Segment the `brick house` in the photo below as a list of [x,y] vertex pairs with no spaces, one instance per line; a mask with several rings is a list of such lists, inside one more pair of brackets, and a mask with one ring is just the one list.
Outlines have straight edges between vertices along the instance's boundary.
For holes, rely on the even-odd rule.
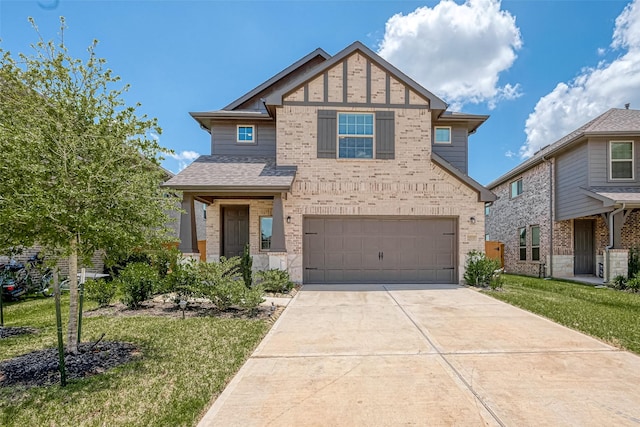
[[357,41],[332,57],[319,48],[219,111],[190,113],[211,136],[211,155],[203,155],[164,185],[183,191],[183,213],[180,249],[186,253],[196,253],[193,200],[207,203],[206,259],[239,255],[248,242],[256,269],[274,268],[287,269],[294,281],[301,283],[458,283],[463,275],[466,252],[483,248],[484,235],[483,203],[495,200],[494,195],[467,175],[467,139],[488,117],[446,111],[447,104]]
[[556,277],[601,276],[605,282],[617,275],[627,275],[628,248],[640,244],[640,111],[627,109],[611,109],[545,148],[509,172],[486,186],[499,198],[486,208],[486,240],[504,242],[505,269],[509,272],[530,275],[543,274]]

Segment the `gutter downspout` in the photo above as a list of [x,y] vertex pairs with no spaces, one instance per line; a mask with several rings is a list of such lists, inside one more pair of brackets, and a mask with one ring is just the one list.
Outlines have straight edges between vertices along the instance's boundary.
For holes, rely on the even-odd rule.
[[624,202],[621,207],[613,211],[609,215],[609,245],[605,247],[607,271],[606,276],[604,279],[604,283],[608,283],[610,279],[610,271],[611,273],[610,264],[610,250],[614,245],[614,234],[613,230],[614,224],[614,216],[621,212],[625,209],[626,204]]
[[553,176],[553,163],[549,160],[548,160],[544,154],[541,159],[549,165],[549,190],[550,194],[549,201],[549,251],[548,264],[549,268],[547,273],[549,277],[553,277],[553,236],[554,227],[553,204],[554,195]]

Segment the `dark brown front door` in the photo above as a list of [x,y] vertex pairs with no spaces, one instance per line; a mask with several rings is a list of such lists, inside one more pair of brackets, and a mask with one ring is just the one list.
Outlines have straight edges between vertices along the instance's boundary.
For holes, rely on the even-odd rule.
[[594,220],[574,220],[574,274],[595,274],[595,263],[594,259],[595,255],[594,246]]
[[249,241],[249,206],[222,206],[222,255],[226,257],[241,256],[245,246]]

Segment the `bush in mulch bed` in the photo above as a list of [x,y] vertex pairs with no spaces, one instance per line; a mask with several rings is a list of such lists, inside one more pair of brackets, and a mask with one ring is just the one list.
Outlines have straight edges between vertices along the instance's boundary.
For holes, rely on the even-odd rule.
[[28,334],[37,333],[37,329],[28,327],[0,327],[0,339],[16,336],[24,334]]
[[[57,349],[52,348],[29,353],[0,363],[0,387],[19,385],[27,387],[52,385],[60,382],[59,367],[59,357]],[[75,379],[102,373],[109,369],[116,367],[133,359],[139,355],[139,351],[133,344],[121,342],[101,342],[97,343],[82,343],[78,345],[79,354],[65,354],[65,361],[67,379]]]

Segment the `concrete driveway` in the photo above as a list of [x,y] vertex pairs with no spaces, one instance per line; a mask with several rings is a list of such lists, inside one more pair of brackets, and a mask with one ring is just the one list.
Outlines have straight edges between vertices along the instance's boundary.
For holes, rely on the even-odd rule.
[[304,286],[256,350],[200,422],[200,426],[367,426],[429,425],[578,426],[640,425],[640,357],[617,349],[587,336],[469,289],[452,285],[432,286],[371,285],[367,286]]

